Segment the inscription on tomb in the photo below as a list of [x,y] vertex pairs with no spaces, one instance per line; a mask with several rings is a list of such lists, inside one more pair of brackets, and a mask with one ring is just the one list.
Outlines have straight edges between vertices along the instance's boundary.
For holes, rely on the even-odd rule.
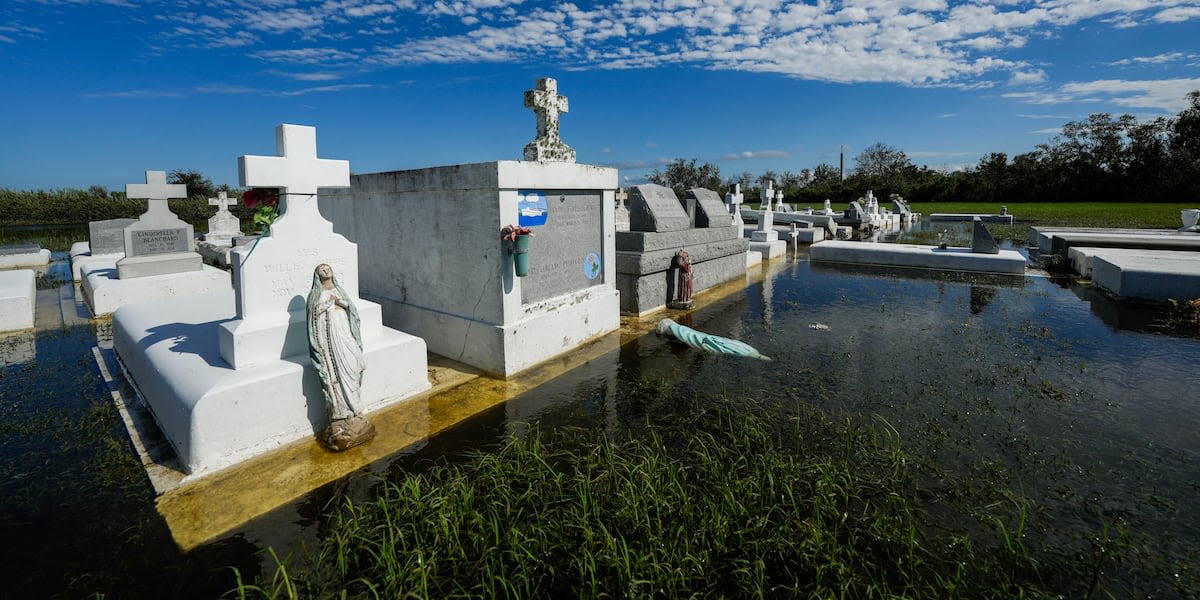
[[535,229],[530,252],[530,273],[522,281],[522,303],[531,303],[604,283],[603,266],[599,263],[603,253],[602,194],[598,191],[545,191],[546,205],[546,224]]
[[168,228],[164,229],[149,229],[141,230],[135,229],[131,231],[131,255],[136,256],[166,254],[191,251],[186,228]]

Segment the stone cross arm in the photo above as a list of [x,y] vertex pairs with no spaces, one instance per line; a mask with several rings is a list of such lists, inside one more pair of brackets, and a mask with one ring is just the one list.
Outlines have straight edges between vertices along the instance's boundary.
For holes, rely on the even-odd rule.
[[276,146],[278,156],[239,156],[239,180],[243,187],[262,187],[283,188],[285,194],[315,196],[319,187],[349,187],[349,162],[344,160],[317,159],[315,127],[284,124],[276,127]]
[[186,184],[167,184],[165,171],[145,171],[146,184],[126,184],[126,198],[133,199],[167,200],[174,198],[187,198]]

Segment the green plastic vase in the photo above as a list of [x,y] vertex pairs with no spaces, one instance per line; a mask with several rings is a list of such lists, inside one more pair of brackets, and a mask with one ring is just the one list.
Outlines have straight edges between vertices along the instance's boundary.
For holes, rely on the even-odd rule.
[[528,275],[529,271],[529,253],[530,235],[518,235],[513,245],[513,253],[515,272],[518,277],[523,277]]

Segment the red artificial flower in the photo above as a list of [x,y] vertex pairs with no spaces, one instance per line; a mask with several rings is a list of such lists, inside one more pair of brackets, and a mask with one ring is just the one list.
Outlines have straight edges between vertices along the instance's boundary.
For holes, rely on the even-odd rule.
[[531,228],[521,226],[507,225],[501,229],[501,237],[503,241],[515,242],[516,238],[523,235],[533,235]]
[[242,204],[247,208],[256,208],[260,206],[269,207],[273,207],[277,204],[278,198],[278,193],[276,190],[267,188],[253,188],[243,193],[242,198]]

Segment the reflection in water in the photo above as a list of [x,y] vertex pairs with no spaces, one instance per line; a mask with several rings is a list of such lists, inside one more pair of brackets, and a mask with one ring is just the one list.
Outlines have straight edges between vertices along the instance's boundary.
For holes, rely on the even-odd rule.
[[972,285],[970,288],[970,310],[972,314],[978,314],[983,311],[992,300],[996,293],[995,288]]
[[[140,472],[124,477],[98,474],[104,451],[55,450],[53,435],[5,434],[0,521],[8,543],[0,558],[20,596],[44,598],[74,584],[72,597],[103,590],[150,596],[215,597],[232,586],[231,564],[249,578],[272,567],[261,551],[272,545],[281,557],[301,542],[311,547],[327,534],[330,513],[340,502],[372,499],[380,477],[397,480],[475,449],[486,451],[508,435],[572,426],[600,428],[612,436],[680,418],[680,411],[755,398],[789,416],[803,406],[866,425],[884,421],[894,428],[904,450],[941,477],[918,481],[933,511],[954,501],[973,503],[977,514],[937,513],[943,526],[971,531],[981,543],[999,535],[989,519],[1026,523],[1025,542],[1048,576],[1046,587],[1074,597],[1088,595],[1079,571],[1094,564],[1103,535],[1119,536],[1137,552],[1104,564],[1104,587],[1118,595],[1176,595],[1170,574],[1184,573],[1200,554],[1200,500],[1196,465],[1200,463],[1200,418],[1188,373],[1200,373],[1200,341],[1162,335],[1158,308],[1120,305],[1096,297],[1090,288],[1032,277],[966,275],[914,270],[814,265],[801,260],[773,270],[768,280],[677,319],[697,330],[745,341],[776,360],[769,363],[712,355],[649,335],[605,343],[583,361],[565,363],[529,384],[482,381],[427,414],[426,436],[402,456],[386,454],[184,555],[177,550]],[[93,333],[37,336],[36,370],[13,364],[2,366],[5,422],[57,424],[60,412],[71,415],[71,432],[82,430],[103,391],[72,388],[95,379],[87,358]],[[501,405],[481,404],[466,421],[451,411],[484,397],[512,399]],[[104,548],[93,560],[78,548]],[[18,392],[47,384],[32,398]],[[63,572],[78,574],[75,584],[62,581]]]

